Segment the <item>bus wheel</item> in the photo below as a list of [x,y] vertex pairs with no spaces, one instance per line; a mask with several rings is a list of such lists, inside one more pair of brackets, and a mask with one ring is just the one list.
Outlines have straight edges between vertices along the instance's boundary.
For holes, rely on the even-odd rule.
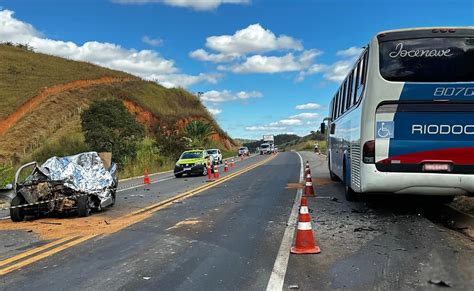
[[345,197],[347,201],[352,201],[350,202],[358,201],[359,199],[359,195],[349,186],[349,182],[347,180],[346,166],[344,161],[343,168],[343,182],[345,189]]
[[331,181],[340,181],[340,179],[331,171],[330,164],[330,158],[328,155],[328,168]]

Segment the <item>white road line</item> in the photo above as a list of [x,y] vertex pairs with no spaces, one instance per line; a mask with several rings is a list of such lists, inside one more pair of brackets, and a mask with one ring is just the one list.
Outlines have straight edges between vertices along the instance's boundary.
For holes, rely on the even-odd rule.
[[[288,265],[290,250],[293,240],[298,213],[299,202],[301,199],[303,189],[298,189],[292,209],[281,243],[273,268],[266,290],[271,291],[282,290],[283,288],[286,272]],[[299,157],[300,161],[300,182],[304,181],[303,180],[304,174],[303,160],[300,154],[297,153]]]

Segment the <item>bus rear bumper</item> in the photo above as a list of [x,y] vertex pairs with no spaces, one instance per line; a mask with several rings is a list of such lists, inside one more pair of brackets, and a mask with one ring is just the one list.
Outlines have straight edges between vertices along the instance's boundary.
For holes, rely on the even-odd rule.
[[379,172],[374,165],[363,165],[361,176],[361,192],[367,193],[372,192],[378,193],[385,192],[399,194],[434,195],[468,195],[474,193],[474,175],[462,174],[417,173]]

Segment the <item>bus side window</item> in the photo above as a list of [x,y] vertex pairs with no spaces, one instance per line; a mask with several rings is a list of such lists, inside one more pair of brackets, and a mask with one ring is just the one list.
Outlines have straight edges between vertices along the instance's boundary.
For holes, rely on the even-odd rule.
[[342,89],[340,96],[340,102],[341,100],[340,109],[340,114],[342,115],[345,111],[345,104],[347,89],[347,79],[346,79],[343,84]]
[[361,62],[359,61],[355,67],[353,77],[354,75],[353,82],[353,93],[354,93],[352,97],[353,101],[353,105],[357,104],[358,99],[357,96],[358,98],[359,84],[360,64]]
[[348,110],[351,108],[352,104],[351,105],[352,99],[352,95],[353,81],[354,71],[352,71],[349,76],[347,80],[347,86],[346,103],[346,110]]
[[357,86],[356,95],[356,102],[360,102],[359,101],[362,96],[366,81],[367,70],[368,58],[368,51],[366,50],[359,63],[359,81]]

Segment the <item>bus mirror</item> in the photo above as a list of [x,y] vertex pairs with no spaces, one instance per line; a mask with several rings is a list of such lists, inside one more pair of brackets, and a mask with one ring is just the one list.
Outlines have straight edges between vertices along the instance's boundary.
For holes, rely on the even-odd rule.
[[324,135],[326,131],[326,126],[324,122],[322,124],[321,122],[320,129],[321,134],[323,134]]

